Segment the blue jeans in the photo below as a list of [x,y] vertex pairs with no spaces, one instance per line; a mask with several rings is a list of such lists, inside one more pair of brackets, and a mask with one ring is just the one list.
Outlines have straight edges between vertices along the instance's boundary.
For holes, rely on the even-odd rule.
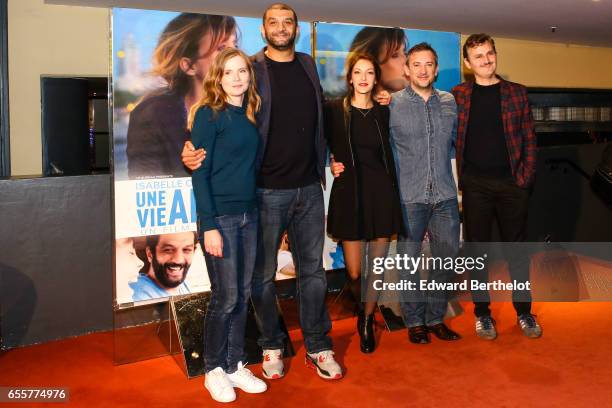
[[211,298],[205,318],[204,341],[204,355],[205,371],[208,372],[217,367],[221,367],[228,373],[234,372],[237,368],[237,362],[245,362],[245,332],[248,304],[251,292],[251,285],[256,256],[258,215],[257,209],[243,214],[218,216],[215,220],[220,227],[219,231],[223,239],[223,258],[215,257],[205,253],[205,259],[211,285]]
[[332,345],[331,339],[327,334],[332,327],[325,302],[327,287],[326,275],[322,265],[325,219],[323,193],[320,184],[316,183],[305,187],[294,189],[257,189],[260,223],[256,266],[253,278],[252,299],[261,336],[257,343],[264,349],[283,349],[285,336],[280,327],[274,281],[277,267],[277,254],[282,234],[287,229],[291,251],[296,269],[297,300],[300,322],[306,350],[310,353],[331,349]]
[[[457,198],[453,198],[433,204],[413,203],[402,202],[402,211],[406,234],[398,243],[398,253],[402,255],[406,254],[410,257],[420,257],[425,233],[428,231],[432,258],[441,258],[454,257],[458,253],[460,228]],[[407,327],[413,327],[423,325],[431,326],[442,323],[447,309],[448,295],[446,290],[436,290],[420,291],[419,286],[420,277],[418,271],[412,275],[410,271],[402,270],[400,274],[401,279],[405,279],[416,283],[416,289],[404,296],[400,305]],[[449,282],[455,273],[442,268],[430,268],[428,281]]]

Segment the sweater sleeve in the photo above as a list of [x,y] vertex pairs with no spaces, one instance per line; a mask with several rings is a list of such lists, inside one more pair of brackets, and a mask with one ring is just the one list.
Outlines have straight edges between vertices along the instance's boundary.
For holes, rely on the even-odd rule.
[[196,149],[203,148],[206,152],[206,157],[202,165],[192,173],[192,181],[196,204],[197,213],[200,221],[201,232],[218,229],[214,217],[218,215],[213,198],[211,183],[211,174],[215,153],[215,149],[217,134],[217,129],[216,122],[213,118],[213,113],[208,107],[203,107],[198,110],[195,116],[193,126],[191,132],[192,142]]

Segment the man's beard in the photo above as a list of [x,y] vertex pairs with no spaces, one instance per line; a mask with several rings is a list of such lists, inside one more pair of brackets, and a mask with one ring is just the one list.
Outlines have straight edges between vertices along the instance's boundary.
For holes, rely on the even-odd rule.
[[433,84],[435,81],[435,77],[431,80],[427,81],[426,85],[423,85],[415,81],[415,83],[411,83],[411,87],[424,91],[432,89],[433,85]]
[[[175,288],[181,284],[185,281],[188,270],[189,270],[190,264],[188,263],[179,264],[175,263],[169,263],[159,264],[157,260],[155,254],[152,258],[152,265],[154,272],[156,278],[159,283],[166,288]],[[166,271],[170,268],[174,267],[183,268],[182,276],[179,281],[170,280]]]
[[277,40],[272,36],[265,32],[265,38],[268,45],[273,48],[279,51],[285,51],[293,48],[295,43],[296,37],[296,30],[285,40],[280,40],[282,41]]

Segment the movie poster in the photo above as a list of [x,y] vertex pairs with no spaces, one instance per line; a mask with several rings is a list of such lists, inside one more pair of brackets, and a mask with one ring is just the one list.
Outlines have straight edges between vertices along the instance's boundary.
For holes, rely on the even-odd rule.
[[[457,33],[344,24],[332,23],[315,23],[314,33],[316,38],[314,56],[321,82],[326,98],[336,98],[345,96],[345,61],[350,52],[365,53],[376,56],[381,63],[381,83],[378,90],[385,90],[392,94],[405,88],[408,84],[408,78],[405,73],[406,54],[410,47],[421,42],[428,42],[438,53],[439,73],[434,85],[437,89],[448,91],[460,82],[460,37]],[[326,269],[344,268],[342,249],[337,243],[326,237],[323,262]],[[326,209],[329,202],[333,177],[327,167],[328,187],[325,192],[325,201]]]
[[[202,249],[198,242],[196,213],[190,175],[179,160],[184,141],[190,138],[186,125],[188,108],[198,100],[201,83],[216,53],[226,46],[236,46],[252,56],[265,45],[260,33],[261,19],[213,15],[115,8],[113,12],[112,29],[113,148],[116,290],[116,304],[160,301],[170,296],[210,290]],[[344,93],[344,61],[349,52],[356,49],[383,54],[383,87],[391,92],[401,89],[407,85],[403,70],[406,49],[422,40],[431,43],[439,55],[440,72],[435,86],[446,91],[460,81],[459,36],[454,33],[372,27],[341,24],[317,23],[315,58],[326,97],[337,97]],[[342,248],[326,236],[323,258],[324,267],[328,270],[344,267]],[[279,249],[277,279],[295,277],[289,242],[285,239]],[[311,24],[302,21],[296,51],[311,53]],[[332,178],[327,167],[328,187],[325,192],[325,204],[327,209]]]
[[[264,45],[259,29],[262,19],[200,14],[114,8],[112,15],[113,160],[114,190],[116,304],[155,302],[173,296],[209,290],[209,283],[202,251],[197,238],[197,221],[190,175],[181,163],[180,156],[184,141],[190,138],[186,125],[188,108],[199,99],[202,81],[217,52],[226,46],[237,46],[250,55],[259,51]],[[301,34],[296,47],[298,51],[311,53],[310,23],[300,23]]]

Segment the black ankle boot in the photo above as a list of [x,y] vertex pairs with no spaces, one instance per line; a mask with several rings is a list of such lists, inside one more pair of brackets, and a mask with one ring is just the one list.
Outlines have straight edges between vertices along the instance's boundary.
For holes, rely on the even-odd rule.
[[364,313],[363,309],[359,309],[357,315],[358,316],[357,323],[357,332],[359,335],[361,340],[363,331],[364,323]]
[[360,348],[363,353],[372,353],[375,349],[375,341],[374,318],[374,314],[365,315],[363,311],[360,311],[358,319],[358,331],[360,338]]

